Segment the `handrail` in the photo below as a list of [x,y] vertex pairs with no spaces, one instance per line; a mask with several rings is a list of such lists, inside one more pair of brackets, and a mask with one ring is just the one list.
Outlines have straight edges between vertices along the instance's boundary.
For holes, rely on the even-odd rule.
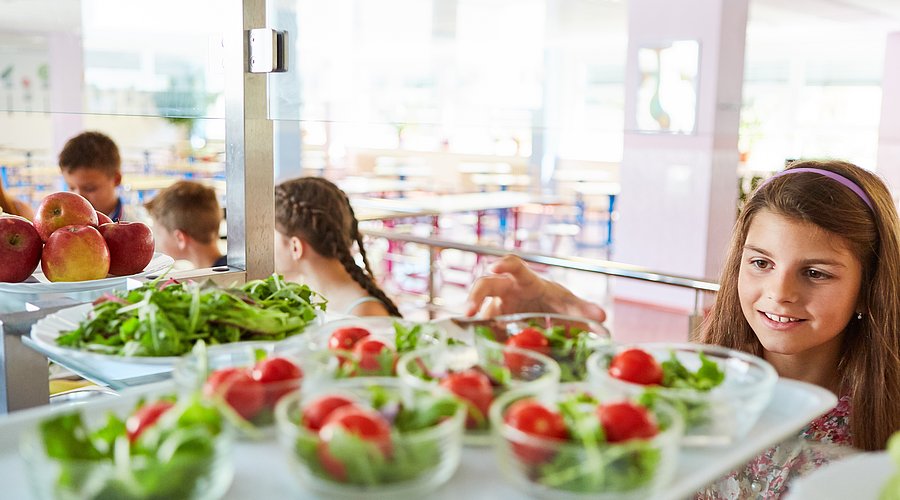
[[515,255],[529,262],[582,271],[599,273],[608,275],[658,283],[708,292],[718,292],[719,283],[689,277],[667,274],[639,266],[598,259],[578,257],[564,257],[542,254],[521,252],[500,247],[476,245],[434,238],[422,237],[396,231],[361,229],[362,233],[368,236],[418,244],[445,249],[454,249],[484,255],[496,256]]

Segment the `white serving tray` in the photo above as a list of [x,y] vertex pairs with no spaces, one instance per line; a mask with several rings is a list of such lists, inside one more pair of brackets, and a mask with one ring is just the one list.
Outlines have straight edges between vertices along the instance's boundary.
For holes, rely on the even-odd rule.
[[[837,401],[833,394],[819,387],[800,382],[782,379],[776,383],[771,402],[745,440],[728,447],[710,450],[691,449],[681,452],[674,480],[657,498],[664,500],[683,499],[743,464],[763,450],[795,434],[810,421],[833,407]],[[260,442],[239,442],[234,449],[236,472],[234,481],[225,499],[314,498],[311,492],[301,490],[291,479],[284,452],[273,439]],[[487,500],[528,498],[524,494],[503,481],[491,448],[465,448],[460,468],[449,482],[429,497],[440,500]],[[27,482],[24,463],[18,453],[18,437],[22,430],[32,426],[60,408],[47,406],[0,417],[0,480],[4,498],[27,499],[32,497]],[[93,405],[133,405],[137,397],[150,391],[175,390],[170,381],[127,391],[119,398],[82,403]]]
[[17,283],[10,283],[0,282],[0,292],[19,294],[71,293],[112,289],[123,286],[128,278],[139,278],[164,272],[174,265],[174,258],[156,251],[150,262],[140,273],[124,276],[111,276],[102,279],[86,281],[66,282],[51,282],[45,277],[40,268],[25,282]]

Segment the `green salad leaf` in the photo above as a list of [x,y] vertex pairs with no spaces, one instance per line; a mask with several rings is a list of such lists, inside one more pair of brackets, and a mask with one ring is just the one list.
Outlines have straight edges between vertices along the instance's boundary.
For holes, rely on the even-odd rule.
[[125,421],[112,413],[107,414],[105,423],[97,428],[91,428],[84,421],[80,413],[66,413],[41,422],[37,431],[48,459],[58,462],[60,472],[54,479],[55,497],[86,499],[159,499],[192,497],[201,488],[208,487],[216,465],[216,439],[222,428],[221,417],[216,409],[196,398],[192,398],[186,404],[176,405],[131,443],[127,436]]
[[305,285],[287,282],[281,276],[273,275],[263,280],[253,280],[237,288],[225,289],[193,282],[177,283],[172,281],[160,284],[158,279],[131,291],[110,293],[99,300],[87,318],[74,330],[62,333],[56,340],[59,345],[105,354],[128,356],[177,356],[187,353],[199,339],[211,344],[220,344],[249,340],[279,340],[302,332],[316,316],[316,309],[324,310],[327,302]]
[[692,372],[685,367],[672,351],[669,359],[661,363],[663,371],[663,387],[693,389],[701,391],[708,391],[719,385],[724,381],[725,375],[724,371],[713,361],[700,352],[699,357],[701,365],[696,372]]

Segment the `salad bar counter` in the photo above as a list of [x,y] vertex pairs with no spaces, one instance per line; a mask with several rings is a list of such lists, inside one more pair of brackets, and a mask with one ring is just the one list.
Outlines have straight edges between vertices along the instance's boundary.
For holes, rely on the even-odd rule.
[[[808,422],[837,403],[832,393],[812,385],[788,380],[779,380],[775,385],[771,401],[745,439],[728,447],[710,448],[684,448],[677,455],[674,477],[656,496],[662,499],[678,499],[686,497],[744,463],[762,450],[793,435]],[[262,439],[236,441],[231,451],[234,461],[234,478],[224,497],[230,499],[271,498],[316,498],[314,492],[299,485],[289,466],[289,456],[279,445],[275,436]],[[525,493],[503,480],[493,448],[468,446],[463,449],[459,467],[449,481],[429,496],[438,499],[469,499],[528,498]],[[35,431],[38,425],[69,409],[44,407],[13,414],[0,422],[0,484],[4,484],[4,498],[34,498],[28,483],[28,464],[20,453],[22,436]],[[151,394],[164,394],[176,391],[174,382],[164,382],[122,392],[122,397],[99,400],[76,407],[85,410],[117,409],[127,411],[141,398]],[[43,481],[52,482],[48,468]]]
[[734,350],[699,344],[617,344],[603,326],[578,317],[532,312],[477,320],[458,318],[419,323],[392,318],[337,318],[325,314],[326,301],[311,290],[274,276],[229,288],[158,279],[133,289],[106,294],[94,302],[57,311],[37,321],[22,342],[59,364],[109,389],[103,396],[16,412],[0,420],[0,481],[11,498],[217,499],[222,498],[519,498],[678,499],[688,497],[779,442],[794,438],[803,426],[835,405],[836,396],[820,387],[779,378],[766,361]]

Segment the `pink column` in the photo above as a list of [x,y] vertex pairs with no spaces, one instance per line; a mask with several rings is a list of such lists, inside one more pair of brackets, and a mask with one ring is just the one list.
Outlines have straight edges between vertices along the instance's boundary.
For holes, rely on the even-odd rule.
[[884,59],[884,72],[882,78],[882,103],[877,162],[876,170],[887,182],[892,191],[895,200],[900,204],[900,31],[887,35]]
[[[736,214],[738,153],[737,144],[743,73],[748,0],[630,0],[628,6],[629,41],[626,70],[624,154],[621,169],[621,193],[613,256],[616,261],[643,266],[670,274],[717,280]],[[638,120],[637,113],[654,108],[649,99],[646,80],[642,91],[639,49],[666,46],[671,42],[693,40],[699,44],[696,85],[696,114],[692,133],[647,132],[638,128],[648,124]],[[617,298],[684,310],[694,308],[693,291],[620,279],[615,282],[613,294]],[[684,102],[668,100],[673,115]],[[657,121],[661,124],[669,119],[657,109]]]

